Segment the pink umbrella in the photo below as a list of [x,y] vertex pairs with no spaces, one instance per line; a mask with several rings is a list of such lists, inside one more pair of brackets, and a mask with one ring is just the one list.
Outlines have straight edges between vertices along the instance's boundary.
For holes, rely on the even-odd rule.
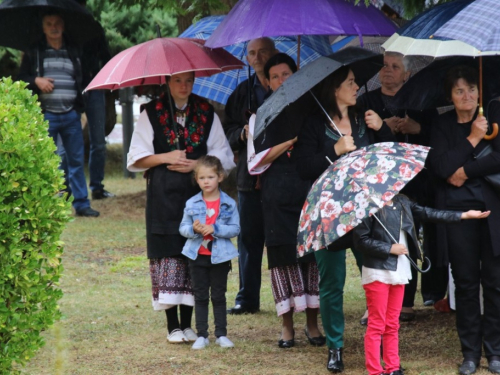
[[194,70],[196,77],[206,77],[224,71],[242,68],[246,65],[222,48],[211,49],[204,46],[204,41],[200,39],[180,38],[157,38],[150,41],[134,46],[123,51],[110,60],[93,79],[85,90],[100,89],[117,89],[125,87],[145,85],[161,85],[166,83],[165,77]]

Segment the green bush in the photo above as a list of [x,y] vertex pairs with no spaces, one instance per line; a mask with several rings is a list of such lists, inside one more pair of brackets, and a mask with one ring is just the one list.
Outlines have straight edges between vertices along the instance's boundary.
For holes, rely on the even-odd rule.
[[60,316],[58,301],[62,296],[58,283],[62,271],[61,258],[63,249],[60,237],[65,225],[70,219],[71,210],[69,201],[57,194],[63,187],[62,172],[58,170],[59,158],[55,153],[55,146],[47,131],[48,125],[44,120],[39,104],[23,82],[14,82],[9,78],[4,78],[0,83],[0,351],[0,374],[18,373],[17,368],[31,358],[44,343],[40,333],[54,323]]

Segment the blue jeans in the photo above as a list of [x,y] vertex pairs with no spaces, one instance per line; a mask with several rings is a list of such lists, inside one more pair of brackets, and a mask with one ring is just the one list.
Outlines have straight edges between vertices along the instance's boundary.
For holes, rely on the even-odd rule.
[[[105,98],[103,90],[91,90],[85,94],[86,102],[86,112],[88,123],[89,139],[90,143],[89,162],[90,187],[91,191],[100,190],[104,189],[102,182],[104,178],[104,171],[106,155],[105,124]],[[61,157],[62,161],[62,169],[64,170],[66,180],[68,173],[67,164],[65,156],[65,148],[60,144],[62,142],[57,142],[58,149],[58,153]]]
[[84,171],[84,154],[83,137],[81,127],[80,115],[74,110],[69,112],[61,114],[46,112],[43,117],[49,122],[49,134],[57,145],[57,137],[60,136],[64,147],[66,151],[66,158],[68,166],[68,179],[74,198],[73,207],[78,211],[91,206],[88,198],[88,194]]
[[238,191],[240,222],[240,233],[238,238],[240,288],[235,300],[235,305],[239,304],[247,309],[260,309],[261,272],[264,242],[264,231],[262,207],[260,189],[253,191]]
[[104,189],[102,182],[104,178],[104,171],[106,155],[105,126],[105,95],[103,90],[91,90],[85,94],[86,96],[86,113],[88,121],[88,127],[90,144],[89,163],[90,187],[91,191],[100,190]]

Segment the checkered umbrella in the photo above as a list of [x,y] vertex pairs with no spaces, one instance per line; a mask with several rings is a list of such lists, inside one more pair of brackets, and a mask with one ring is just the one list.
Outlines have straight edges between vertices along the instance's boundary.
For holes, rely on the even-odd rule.
[[500,5],[498,0],[476,0],[465,7],[435,32],[435,35],[440,37],[458,40],[464,42],[473,46],[482,52],[490,52],[497,51],[500,55],[500,25],[498,21],[500,18]]
[[[193,93],[220,103],[225,104],[231,94],[238,84],[248,79],[248,69],[240,69],[217,74],[213,76],[205,78],[196,78],[193,89]],[[300,60],[302,66],[306,65],[321,56],[325,56],[331,54],[332,50],[327,36],[320,36],[310,35],[301,37]],[[179,37],[196,38],[205,40],[210,37],[219,24],[224,20],[225,15],[205,17],[182,33]],[[273,37],[276,47],[279,51],[287,54],[296,60],[298,47],[297,37],[293,36]],[[240,60],[244,60],[246,53],[246,43],[238,43],[224,48]]]

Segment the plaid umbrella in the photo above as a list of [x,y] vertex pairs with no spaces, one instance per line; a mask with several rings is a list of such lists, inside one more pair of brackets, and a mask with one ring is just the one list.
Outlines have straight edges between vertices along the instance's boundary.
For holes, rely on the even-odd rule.
[[[488,53],[479,50],[472,45],[465,43],[461,39],[438,36],[437,33],[440,28],[453,18],[460,12],[473,3],[474,0],[455,0],[455,1],[436,6],[420,14],[414,18],[399,30],[385,42],[382,46],[386,51],[397,52],[407,55],[419,55],[435,57],[460,56],[470,56],[491,55],[496,53]],[[471,27],[475,28],[484,21],[481,19],[486,15],[477,13]]]
[[498,21],[500,18],[500,8],[498,0],[476,0],[465,7],[435,32],[435,36],[458,40],[471,45],[482,52],[500,51],[500,26]]
[[[226,105],[227,100],[238,84],[248,79],[248,69],[241,69],[226,72],[206,78],[197,78],[193,88],[193,93]],[[301,37],[300,60],[302,66],[303,66],[315,60],[319,57],[328,55],[332,52],[328,37],[326,36],[319,36],[311,35]],[[224,20],[225,16],[221,15],[219,16],[212,16],[203,18],[183,32],[180,37],[196,38],[205,40],[209,38],[220,23]],[[295,36],[272,37],[278,50],[287,54],[295,60],[297,59],[298,42]],[[238,43],[224,48],[229,52],[240,60],[244,60],[246,53],[246,43]]]
[[423,169],[429,147],[404,143],[386,142],[371,145],[346,154],[333,163],[317,180],[311,188],[306,201],[303,206],[299,223],[297,248],[299,257],[311,252],[323,249],[347,234],[366,217],[375,213],[389,202],[412,179]]

